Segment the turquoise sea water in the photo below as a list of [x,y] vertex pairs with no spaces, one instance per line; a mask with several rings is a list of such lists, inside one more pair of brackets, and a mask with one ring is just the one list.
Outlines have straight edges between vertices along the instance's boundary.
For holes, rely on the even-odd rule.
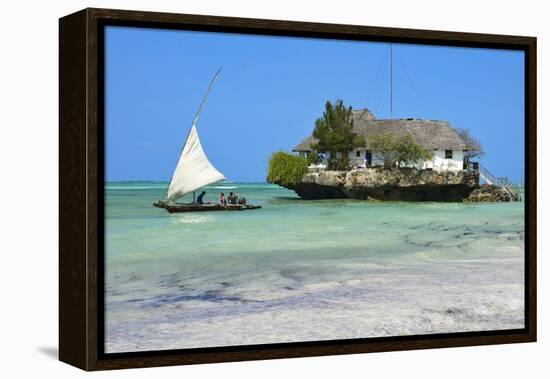
[[206,200],[215,201],[220,192],[234,191],[264,208],[242,212],[213,212],[170,214],[149,204],[163,196],[167,183],[143,182],[111,182],[106,184],[105,260],[106,352],[119,352],[304,341],[518,328],[524,326],[524,202],[490,204],[367,202],[350,200],[302,201],[291,191],[274,185],[227,182],[207,187]]

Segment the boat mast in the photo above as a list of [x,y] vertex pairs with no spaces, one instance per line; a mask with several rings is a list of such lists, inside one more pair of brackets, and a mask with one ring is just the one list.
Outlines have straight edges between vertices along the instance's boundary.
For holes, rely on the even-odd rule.
[[[208,95],[210,92],[221,71],[221,66],[216,72],[205,93],[198,109],[193,120],[192,126],[195,125],[198,120],[200,114],[202,110]],[[180,151],[180,154],[176,163],[176,167],[183,152],[185,146],[189,137],[190,129]],[[174,174],[173,172],[168,185],[163,196],[163,201],[165,200],[169,189],[173,179]],[[195,202],[195,193],[193,190],[193,202]]]
[[215,74],[207,90],[204,95],[200,105],[193,120],[193,121],[192,125],[195,125],[198,120],[200,114],[202,110],[208,95],[211,90],[221,71],[220,67]]

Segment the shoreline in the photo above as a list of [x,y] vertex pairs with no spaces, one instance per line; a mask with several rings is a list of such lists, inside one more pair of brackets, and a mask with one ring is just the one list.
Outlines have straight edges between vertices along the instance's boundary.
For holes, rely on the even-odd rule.
[[[186,348],[307,341],[314,340],[359,338],[510,329],[522,328],[524,324],[523,311],[522,254],[518,252],[515,258],[507,254],[489,259],[442,260],[434,259],[427,265],[401,263],[389,265],[354,259],[336,263],[342,270],[356,270],[362,266],[368,267],[367,279],[350,278],[326,280],[326,271],[315,280],[304,278],[313,267],[285,268],[278,271],[278,278],[268,275],[270,281],[282,282],[267,293],[255,293],[254,287],[261,287],[262,277],[248,272],[236,285],[227,279],[211,281],[202,291],[195,290],[186,295],[179,291],[177,280],[168,295],[134,300],[132,306],[143,306],[147,322],[124,323],[125,327],[107,322],[107,352],[155,350],[167,348]],[[321,261],[323,267],[336,264],[333,260]]]

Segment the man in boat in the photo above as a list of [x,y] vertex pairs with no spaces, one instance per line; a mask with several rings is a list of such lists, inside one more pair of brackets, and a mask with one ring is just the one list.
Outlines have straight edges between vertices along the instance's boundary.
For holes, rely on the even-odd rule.
[[230,192],[227,200],[229,204],[233,205],[237,204],[237,196],[232,192]]
[[241,197],[239,198],[237,203],[240,205],[247,205],[247,201],[245,197]]
[[203,191],[199,195],[196,200],[196,203],[201,205],[204,204],[203,198],[206,193],[207,192]]
[[224,193],[222,193],[224,192],[220,193],[219,201],[220,205],[224,206],[227,205],[227,201],[226,201]]

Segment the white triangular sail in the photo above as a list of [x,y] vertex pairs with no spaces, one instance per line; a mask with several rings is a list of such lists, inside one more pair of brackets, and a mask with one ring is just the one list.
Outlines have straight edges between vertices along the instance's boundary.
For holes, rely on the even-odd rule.
[[190,192],[202,187],[226,179],[209,161],[202,148],[196,128],[195,124],[193,124],[188,136],[168,189],[166,197],[168,201],[175,201]]

